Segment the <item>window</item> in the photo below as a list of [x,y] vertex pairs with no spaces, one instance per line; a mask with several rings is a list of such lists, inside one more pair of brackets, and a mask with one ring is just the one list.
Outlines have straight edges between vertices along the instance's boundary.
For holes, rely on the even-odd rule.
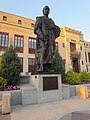
[[21,57],[19,57],[22,67],[21,73],[22,71],[23,73],[23,58]]
[[65,43],[62,43],[62,46],[65,47]]
[[36,39],[32,38],[29,37],[28,44],[28,53],[33,54],[35,54],[36,44]]
[[3,50],[7,48],[8,47],[9,35],[8,33],[1,33],[0,31],[0,50]]
[[88,65],[86,65],[87,73],[88,71]]
[[87,63],[87,55],[85,51],[85,57]]
[[24,37],[20,35],[15,35],[14,40],[14,48],[15,48],[17,52],[22,53],[23,53],[24,41]]
[[88,60],[90,63],[90,53],[88,53]]
[[18,24],[21,24],[21,20],[18,20]]
[[84,64],[82,60],[82,66]]
[[88,46],[88,44],[85,45]]
[[35,59],[36,58],[28,58],[28,72],[34,72]]
[[34,23],[31,23],[31,27],[34,27]]
[[82,46],[80,46],[80,50],[82,51]]
[[5,16],[3,16],[3,20],[6,21],[7,21],[7,17]]
[[76,44],[75,43],[71,43],[70,41],[70,52],[72,52],[76,51]]

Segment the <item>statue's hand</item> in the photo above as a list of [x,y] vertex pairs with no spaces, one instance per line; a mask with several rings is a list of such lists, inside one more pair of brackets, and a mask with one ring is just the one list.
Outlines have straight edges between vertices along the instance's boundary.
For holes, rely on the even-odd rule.
[[42,34],[40,34],[39,38],[42,40],[44,40],[44,35]]

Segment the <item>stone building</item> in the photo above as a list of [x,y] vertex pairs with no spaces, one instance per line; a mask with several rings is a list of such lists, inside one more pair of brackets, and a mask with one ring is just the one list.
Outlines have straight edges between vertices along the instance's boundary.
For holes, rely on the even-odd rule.
[[81,71],[85,71],[90,72],[90,42],[86,41],[82,41],[81,44],[80,48],[81,50],[81,61],[82,59],[81,63],[82,63],[81,67]]
[[[35,52],[36,44],[36,37],[33,31],[34,31],[34,27],[35,21],[31,19],[26,18],[8,13],[0,11],[0,60],[1,58],[2,53],[4,53],[5,49],[12,44],[16,50],[17,54],[20,59],[23,66],[23,69],[21,74],[25,75],[31,73],[29,72],[34,71]],[[65,28],[61,28],[61,36],[56,39],[56,50],[57,48],[59,52],[62,57],[65,61],[66,68],[66,72],[71,69],[72,69],[77,72],[84,71],[90,71],[89,65],[90,63],[90,43],[83,40],[83,34],[79,31],[66,27]]]

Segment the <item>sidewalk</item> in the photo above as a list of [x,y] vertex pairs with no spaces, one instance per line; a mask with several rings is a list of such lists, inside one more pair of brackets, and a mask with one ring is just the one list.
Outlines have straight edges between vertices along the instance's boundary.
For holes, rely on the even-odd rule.
[[73,111],[84,110],[90,110],[90,99],[65,99],[67,100],[62,100],[54,102],[52,102],[41,104],[28,105],[22,106],[23,105],[16,106],[12,106],[11,119],[14,120],[58,120],[64,115],[69,113]]

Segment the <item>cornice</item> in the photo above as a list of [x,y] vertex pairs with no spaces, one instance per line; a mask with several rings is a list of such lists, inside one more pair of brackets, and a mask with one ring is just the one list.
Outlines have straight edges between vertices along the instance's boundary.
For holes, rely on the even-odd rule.
[[11,24],[11,23],[0,22],[1,23],[5,25],[8,25],[21,28],[32,30],[34,30],[34,28],[25,27],[20,25]]
[[77,34],[82,34],[82,32],[77,30],[66,27],[65,27],[62,29],[68,32],[71,32]]

